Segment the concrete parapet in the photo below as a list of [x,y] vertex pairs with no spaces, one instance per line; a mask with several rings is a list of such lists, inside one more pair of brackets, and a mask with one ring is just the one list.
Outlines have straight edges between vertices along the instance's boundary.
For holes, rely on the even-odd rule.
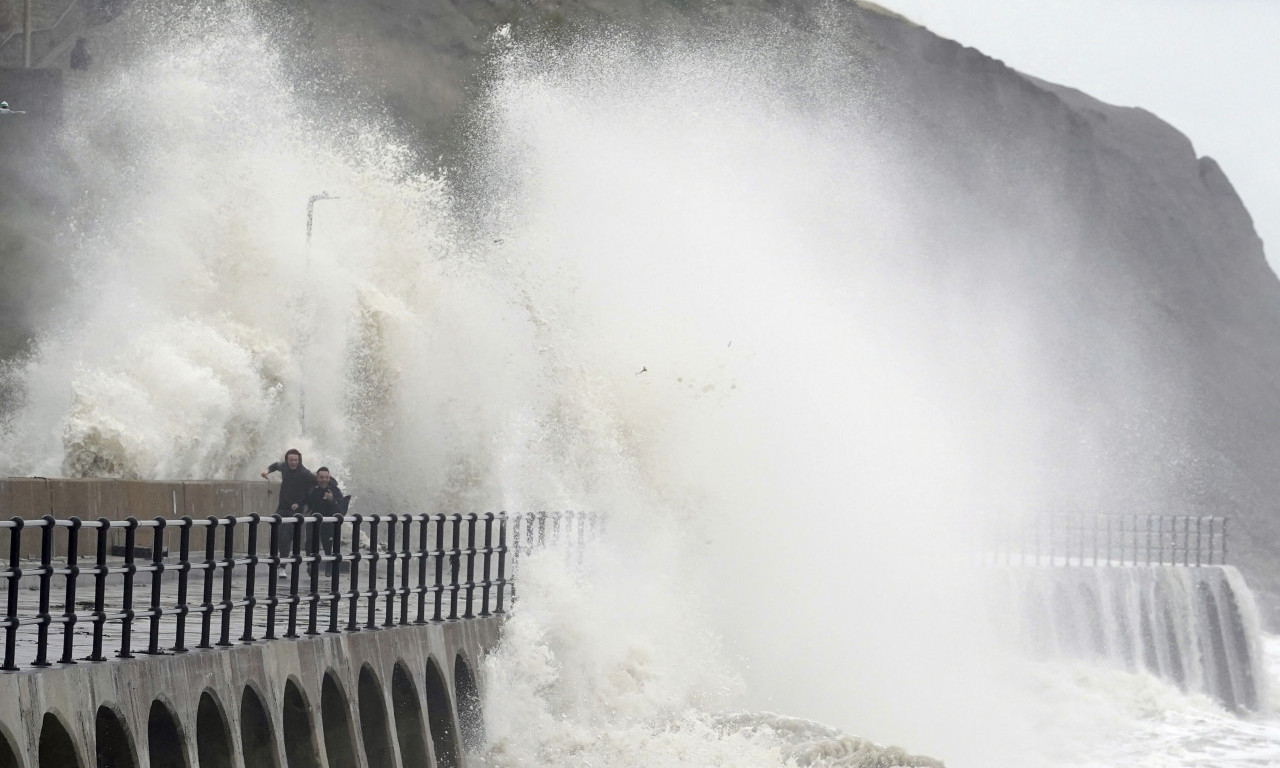
[[468,751],[483,741],[476,665],[499,641],[500,619],[490,618],[272,641],[229,648],[0,674],[0,768],[87,768],[112,755],[110,764],[154,768],[214,765],[241,768],[263,765],[324,768],[462,768]]
[[[6,518],[17,517],[25,519],[34,519],[52,513],[52,499],[48,480],[44,478],[9,478],[0,480],[0,515]],[[21,554],[25,557],[34,557],[39,555],[39,540],[35,537],[30,537],[24,540]],[[8,557],[8,543],[6,539],[0,555]]]
[[[88,520],[104,517],[110,520],[167,518],[241,517],[254,513],[267,517],[276,511],[280,483],[268,481],[145,481],[67,478],[0,478],[0,518],[36,519],[48,514],[61,518],[77,517]],[[38,558],[40,550],[39,535],[23,536],[22,556]],[[165,533],[165,546],[172,551],[177,550],[179,531],[171,530]],[[124,544],[124,531],[114,530],[109,534],[108,547],[118,547]],[[67,554],[64,534],[54,537],[54,556]],[[235,548],[241,552],[246,545],[246,531],[241,528],[234,532]],[[0,557],[8,557],[7,539],[0,542]],[[205,541],[193,539],[192,546],[203,549]]]

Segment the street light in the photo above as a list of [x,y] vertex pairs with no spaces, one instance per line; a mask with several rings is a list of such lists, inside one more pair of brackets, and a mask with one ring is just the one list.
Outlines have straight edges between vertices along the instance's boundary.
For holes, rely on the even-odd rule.
[[309,196],[307,204],[306,235],[307,257],[307,265],[309,266],[310,247],[312,238],[314,207],[316,202],[322,200],[340,199],[339,197],[331,195],[324,190],[321,194]]
[[[341,199],[337,196],[330,195],[327,191],[323,191],[319,194],[312,195],[308,198],[307,205],[306,230],[306,257],[305,272],[309,274],[314,211],[315,203],[322,200]],[[303,311],[299,312],[301,321],[298,327],[298,347],[299,354],[303,353],[305,344],[308,337],[309,313],[305,311],[306,303],[306,294],[303,295]],[[303,375],[299,383],[300,428],[304,434],[306,430],[306,416],[305,375]]]

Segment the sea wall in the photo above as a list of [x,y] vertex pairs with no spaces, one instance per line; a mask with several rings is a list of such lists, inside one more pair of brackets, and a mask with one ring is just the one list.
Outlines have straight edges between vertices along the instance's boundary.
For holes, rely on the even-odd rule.
[[466,752],[482,741],[477,665],[498,640],[500,619],[490,618],[278,640],[226,648],[0,674],[0,768],[184,768],[191,766],[231,768],[397,768],[455,768],[466,764]]
[[1258,711],[1267,707],[1266,675],[1262,665],[1260,622],[1254,598],[1239,572],[1231,566],[1167,566],[1093,567],[1020,566],[1000,569],[996,622],[1003,624],[1035,658],[1071,658],[1100,660],[1130,671],[1145,671],[1177,684],[1181,689],[1206,693],[1233,711]]
[[[280,483],[272,481],[138,481],[102,479],[28,478],[0,478],[0,518],[36,519],[48,515],[61,519],[77,517],[83,520],[124,520],[130,517],[141,519],[179,519],[185,516],[196,518],[258,515],[267,516],[276,512]],[[23,556],[34,557],[38,555],[40,542],[37,536],[24,537]],[[177,547],[177,529],[166,532],[166,545],[171,549]],[[55,555],[65,554],[63,539],[55,540]],[[242,546],[246,531],[238,529],[236,542]],[[122,544],[124,534],[121,530],[116,534]]]

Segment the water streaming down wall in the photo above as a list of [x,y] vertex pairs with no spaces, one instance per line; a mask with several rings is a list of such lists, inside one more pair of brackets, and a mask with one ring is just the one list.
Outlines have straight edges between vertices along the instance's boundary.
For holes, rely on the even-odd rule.
[[1118,567],[1026,566],[1000,568],[997,592],[1000,596],[998,618],[1038,658],[1102,659],[1123,669],[1148,672],[1177,684],[1183,690],[1207,693],[1233,711],[1260,711],[1267,701],[1266,678],[1262,668],[1260,626],[1254,599],[1238,570],[1230,566],[1165,566]]

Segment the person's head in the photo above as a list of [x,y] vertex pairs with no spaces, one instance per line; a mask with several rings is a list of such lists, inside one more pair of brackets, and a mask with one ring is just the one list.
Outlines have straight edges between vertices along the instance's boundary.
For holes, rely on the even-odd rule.
[[317,470],[316,475],[317,484],[322,488],[326,488],[330,481],[331,477],[329,469],[326,467],[322,467]]
[[289,469],[297,469],[301,464],[302,458],[300,452],[296,449],[289,449],[285,455],[285,460],[286,464]]

